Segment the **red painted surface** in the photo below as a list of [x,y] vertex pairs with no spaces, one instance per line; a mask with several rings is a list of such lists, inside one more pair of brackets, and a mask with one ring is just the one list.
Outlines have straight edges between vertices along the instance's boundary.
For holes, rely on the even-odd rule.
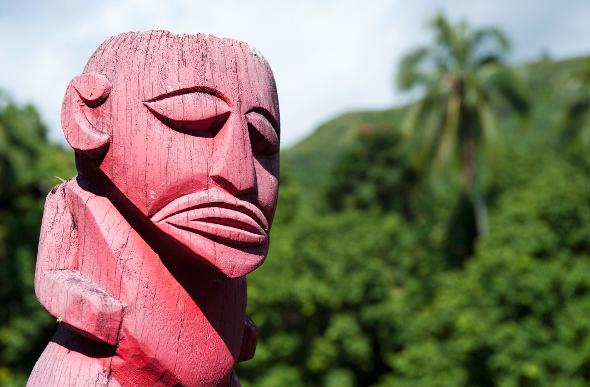
[[48,194],[41,233],[35,282],[38,300],[61,324],[31,373],[29,386],[240,386],[233,366],[254,356],[257,334],[256,327],[246,316],[246,274],[260,266],[268,252],[268,235],[277,200],[279,165],[279,117],[277,93],[272,73],[264,57],[254,48],[238,41],[198,35],[174,36],[165,31],[121,34],[104,42],[90,59],[82,75],[73,79],[66,91],[62,111],[62,123],[67,140],[75,150],[79,175]]

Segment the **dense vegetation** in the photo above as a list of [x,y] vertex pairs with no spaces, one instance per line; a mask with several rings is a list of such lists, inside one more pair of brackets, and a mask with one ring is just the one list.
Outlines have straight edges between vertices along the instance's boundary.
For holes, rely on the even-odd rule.
[[407,109],[347,114],[323,125],[310,137],[284,153],[284,166],[277,218],[273,229],[271,251],[265,265],[249,276],[249,312],[259,327],[261,336],[255,359],[238,367],[244,386],[270,387],[279,386],[584,386],[590,384],[590,159],[587,150],[588,124],[583,113],[572,137],[573,107],[582,105],[586,94],[578,90],[589,85],[580,75],[590,69],[590,57],[560,62],[543,61],[518,68],[516,76],[523,83],[530,105],[528,115],[522,118],[510,104],[498,99],[490,106],[497,122],[496,134],[482,149],[486,156],[480,171],[489,217],[489,235],[478,239],[471,197],[465,193],[460,172],[433,175],[416,168],[402,127]]
[[[489,98],[489,112],[496,120],[495,135],[478,145],[484,157],[478,166],[483,198],[487,206],[489,227],[487,236],[478,235],[472,194],[465,189],[459,156],[456,166],[436,175],[415,161],[416,141],[404,130],[414,106],[384,111],[349,113],[321,126],[313,135],[282,154],[281,188],[268,260],[249,277],[249,314],[261,330],[255,359],[237,366],[244,387],[453,386],[584,386],[590,384],[590,160],[587,150],[590,137],[590,57],[558,62],[544,60],[518,68],[511,76],[520,81],[529,108],[525,117],[509,98]],[[72,154],[46,140],[46,131],[33,106],[17,106],[4,96],[0,102],[0,300],[5,307],[0,310],[0,386],[23,386],[28,373],[56,325],[36,301],[33,290],[33,272],[44,198],[55,183],[54,174],[67,178],[74,175]]]
[[0,301],[2,305],[0,309],[0,387],[24,386],[29,373],[56,327],[55,322],[40,306],[34,294],[33,283],[36,255],[45,196],[53,186],[59,183],[53,175],[69,178],[75,174],[73,154],[47,141],[47,131],[33,106],[17,106],[5,95],[0,95]]

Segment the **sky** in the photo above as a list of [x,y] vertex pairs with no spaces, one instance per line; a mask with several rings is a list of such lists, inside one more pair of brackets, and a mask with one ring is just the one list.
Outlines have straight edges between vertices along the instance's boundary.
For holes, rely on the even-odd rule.
[[396,90],[394,81],[400,59],[412,48],[430,43],[431,36],[425,26],[427,20],[437,11],[445,13],[452,22],[465,18],[473,27],[498,26],[509,36],[514,46],[509,61],[515,65],[536,60],[544,53],[558,59],[590,54],[590,2],[583,0],[556,1],[552,0],[416,0],[412,1],[382,0],[136,0],[73,1],[69,0],[0,0],[0,87],[19,103],[33,103],[39,110],[53,141],[65,143],[60,123],[61,102],[69,81],[81,73],[86,62],[102,41],[121,32],[162,29],[178,34],[200,32],[242,40],[258,48],[270,63],[277,83],[281,114],[281,147],[289,147],[312,133],[322,123],[348,111],[383,109],[407,103],[411,97]]

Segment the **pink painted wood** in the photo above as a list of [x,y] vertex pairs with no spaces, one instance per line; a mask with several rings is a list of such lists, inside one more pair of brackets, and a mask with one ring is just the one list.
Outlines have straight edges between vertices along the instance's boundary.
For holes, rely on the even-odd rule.
[[268,250],[269,234],[277,199],[279,170],[279,112],[275,83],[268,63],[256,49],[239,41],[200,35],[175,36],[166,31],[121,34],[105,41],[90,59],[82,75],[73,79],[66,91],[62,111],[62,124],[67,140],[75,150],[78,176],[55,189],[47,197],[40,240],[35,282],[38,300],[61,323],[29,378],[28,386],[240,386],[233,367],[253,356],[257,338],[256,326],[246,317],[246,275],[263,263]]

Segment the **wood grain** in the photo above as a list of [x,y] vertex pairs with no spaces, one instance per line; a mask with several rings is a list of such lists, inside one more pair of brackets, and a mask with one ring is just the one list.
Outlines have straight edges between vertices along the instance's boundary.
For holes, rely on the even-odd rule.
[[74,78],[67,89],[62,110],[62,123],[67,140],[76,152],[77,177],[57,187],[47,197],[41,233],[35,281],[36,297],[61,325],[34,368],[27,386],[240,386],[233,366],[253,357],[258,333],[255,326],[246,316],[246,274],[257,268],[266,257],[278,191],[280,121],[276,88],[270,67],[259,51],[242,42],[200,34],[177,36],[165,31],[120,34],[105,41],[91,57],[82,75]]

